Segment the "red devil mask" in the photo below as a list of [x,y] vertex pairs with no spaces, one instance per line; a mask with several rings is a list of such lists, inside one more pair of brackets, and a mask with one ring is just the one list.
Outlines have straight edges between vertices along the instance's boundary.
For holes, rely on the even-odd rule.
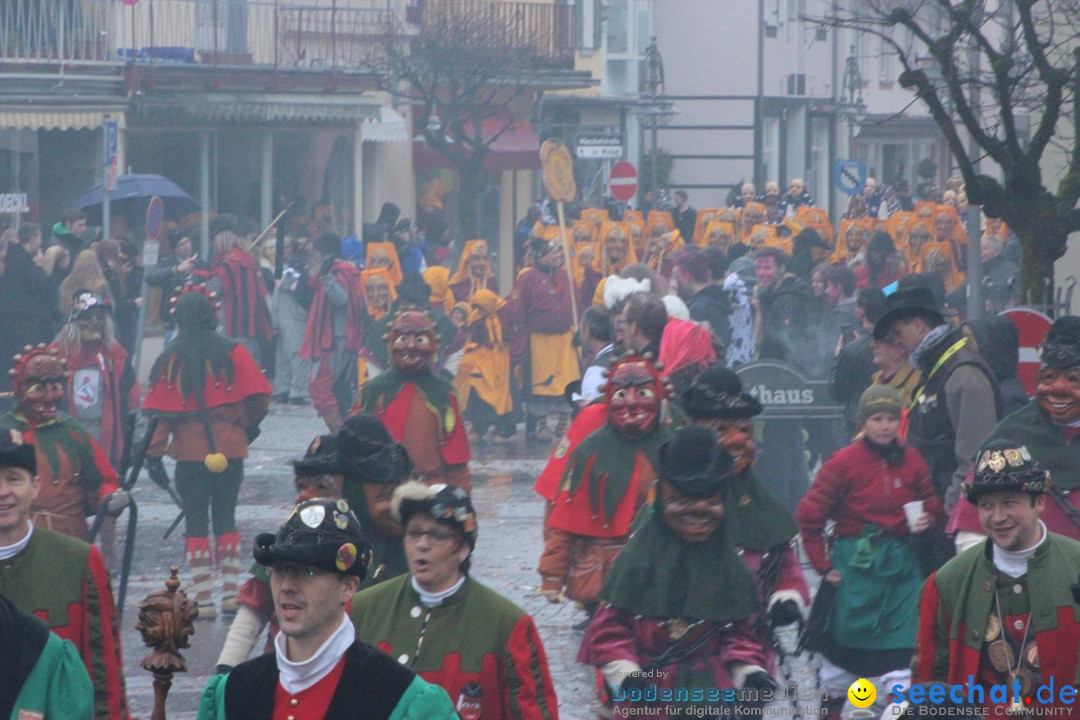
[[428,368],[438,347],[434,326],[428,314],[421,311],[406,311],[398,315],[391,324],[388,336],[388,342],[392,365],[402,373],[414,375]]
[[53,421],[57,418],[60,405],[64,398],[67,374],[63,363],[55,350],[38,347],[16,356],[14,373],[13,389],[17,402],[18,411],[34,426]]
[[610,371],[605,391],[609,421],[623,434],[634,437],[644,435],[655,427],[659,419],[662,401],[665,392],[660,373],[652,362],[640,356],[632,356],[616,363]]

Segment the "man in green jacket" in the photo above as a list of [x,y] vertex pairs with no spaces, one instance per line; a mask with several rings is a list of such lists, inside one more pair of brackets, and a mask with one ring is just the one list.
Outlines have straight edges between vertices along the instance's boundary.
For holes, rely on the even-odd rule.
[[456,717],[447,694],[377,650],[358,641],[346,611],[370,563],[370,550],[363,540],[358,520],[345,500],[312,499],[298,504],[276,535],[266,532],[255,537],[254,560],[270,568],[270,583],[281,633],[275,638],[275,651],[236,666],[229,674],[212,677],[203,694],[198,715],[199,720],[269,720],[287,715],[334,720],[447,720]]
[[52,720],[90,720],[93,716],[93,687],[81,658],[73,645],[50,632],[47,625],[0,595],[0,675],[0,719],[48,718]]
[[995,707],[995,716],[1007,707],[1010,713],[1043,706],[1061,707],[1057,714],[1068,714],[1075,699],[1066,698],[1057,690],[1080,684],[1080,624],[1077,605],[1080,598],[1080,543],[1049,531],[1040,518],[1048,502],[1045,495],[1052,481],[1024,445],[1004,438],[987,442],[976,455],[974,476],[961,487],[968,501],[976,506],[986,540],[962,552],[926,580],[920,601],[917,646],[912,667],[912,683],[942,682],[967,686],[962,693],[966,702]]

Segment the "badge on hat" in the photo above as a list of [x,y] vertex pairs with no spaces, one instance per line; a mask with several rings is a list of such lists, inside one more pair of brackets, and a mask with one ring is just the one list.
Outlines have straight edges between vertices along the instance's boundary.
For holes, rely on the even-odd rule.
[[301,521],[308,527],[314,529],[318,528],[322,523],[325,517],[325,508],[321,505],[311,505],[300,510]]
[[358,552],[356,546],[352,543],[345,543],[339,547],[335,560],[335,565],[340,572],[347,572],[355,563],[358,556]]

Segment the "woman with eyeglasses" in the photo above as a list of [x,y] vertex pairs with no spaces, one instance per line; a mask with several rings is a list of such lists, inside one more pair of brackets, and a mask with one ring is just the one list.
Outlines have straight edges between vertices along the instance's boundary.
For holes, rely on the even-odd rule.
[[531,616],[505,598],[468,576],[477,534],[476,516],[469,495],[462,489],[442,484],[433,486],[408,481],[394,492],[393,509],[405,531],[404,546],[410,574],[388,580],[360,593],[352,604],[351,616],[359,639],[390,655],[425,680],[445,688],[462,720],[542,719],[559,717],[557,702],[543,646]]

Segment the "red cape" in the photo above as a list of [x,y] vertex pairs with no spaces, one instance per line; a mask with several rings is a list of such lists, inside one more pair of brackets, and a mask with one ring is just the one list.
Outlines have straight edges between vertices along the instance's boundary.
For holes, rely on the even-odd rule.
[[[363,348],[364,325],[367,318],[366,304],[362,287],[360,270],[353,264],[339,259],[330,269],[347,294],[345,349],[354,352],[358,352]],[[312,303],[305,328],[305,333],[299,357],[318,359],[333,347],[332,308],[327,298],[326,288],[319,278],[310,278],[308,282],[317,288]]]
[[566,433],[552,453],[546,466],[534,483],[534,490],[549,502],[554,502],[572,452],[585,438],[604,424],[607,417],[607,405],[601,401],[585,407],[572,422]]
[[[240,402],[249,396],[263,394],[269,395],[273,389],[246,348],[237,342],[230,355],[234,370],[233,384],[227,385],[223,378],[216,378],[208,376],[204,388],[205,407],[209,409],[218,406]],[[152,378],[153,384],[143,403],[143,410],[157,411],[169,413],[193,413],[199,410],[196,398],[192,394],[186,398],[181,396],[177,386],[168,384],[164,374],[156,379]],[[175,341],[182,341],[181,336]]]

